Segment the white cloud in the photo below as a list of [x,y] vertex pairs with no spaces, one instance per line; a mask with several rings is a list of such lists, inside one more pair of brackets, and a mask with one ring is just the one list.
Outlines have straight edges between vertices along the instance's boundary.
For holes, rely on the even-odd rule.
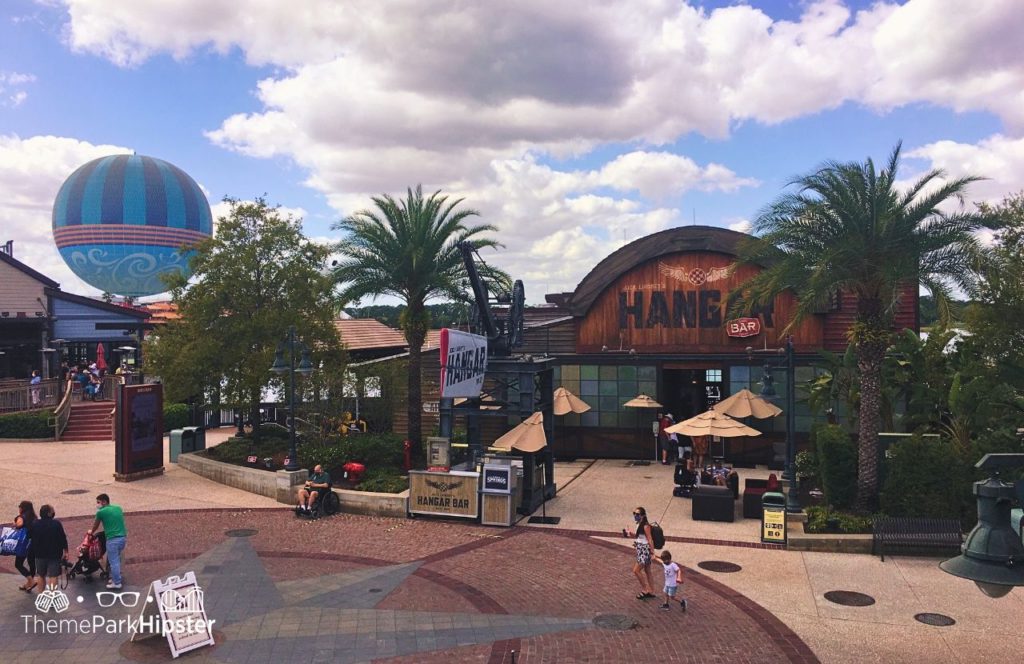
[[30,83],[35,82],[36,78],[34,75],[15,72],[8,72],[0,71],[0,106],[8,106],[17,107],[27,99],[28,93],[20,88]]
[[[1019,0],[988,0],[965,11],[960,0],[881,1],[855,12],[839,0],[807,2],[799,19],[784,22],[744,3],[711,11],[670,0],[604,2],[528,0],[512,3],[307,0],[301,3],[251,0],[62,0],[68,9],[67,39],[74,50],[97,54],[121,66],[133,66],[159,53],[185,59],[198,52],[240,50],[250,63],[278,67],[256,89],[262,110],[229,116],[207,134],[213,143],[255,157],[287,157],[308,171],[307,185],[322,193],[341,215],[368,204],[370,195],[416,185],[459,193],[501,228],[511,269],[559,276],[570,262],[549,253],[556,245],[600,253],[614,241],[678,223],[677,199],[688,191],[730,192],[758,183],[720,163],[700,164],[659,147],[692,133],[723,139],[740,122],[774,124],[855,102],[882,111],[919,102],[998,115],[1011,133],[1024,128],[1024,58],[1017,39],[1024,29]],[[1012,151],[1001,153],[995,143],[947,149],[937,142],[914,153],[940,164],[962,161],[973,146],[997,167],[1017,168]],[[566,171],[542,165],[538,160],[586,156],[608,146],[621,146],[622,155],[590,170]]]
[[128,148],[111,145],[95,145],[74,139],[52,136],[39,136],[23,139],[15,135],[0,135],[0,241],[14,240],[15,258],[60,283],[63,290],[88,295],[98,295],[99,291],[81,280],[72,273],[58,253],[52,238],[52,206],[57,193],[66,178],[77,168],[88,161],[111,154],[131,152]]
[[742,233],[749,234],[753,232],[753,224],[750,220],[739,218],[741,219],[731,219],[725,220],[728,229]]
[[1022,190],[1024,181],[1024,138],[1011,138],[999,134],[988,137],[976,144],[968,144],[947,140],[931,143],[910,151],[906,156],[927,159],[931,168],[942,169],[949,177],[980,176],[988,178],[971,184],[968,189],[968,202],[998,202],[1008,195]]

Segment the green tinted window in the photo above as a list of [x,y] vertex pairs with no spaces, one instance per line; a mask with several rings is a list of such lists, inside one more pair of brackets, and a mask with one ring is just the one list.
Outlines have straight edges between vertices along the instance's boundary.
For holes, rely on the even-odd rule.
[[655,382],[641,381],[638,385],[639,392],[647,395],[653,398],[656,398],[657,386]]
[[616,380],[618,375],[618,368],[615,366],[599,366],[599,375],[601,380]]
[[580,369],[579,365],[565,365],[561,367],[561,380],[579,380],[580,376]]
[[584,380],[597,380],[599,377],[599,370],[597,366],[593,365],[582,365],[580,368],[580,377]]
[[617,396],[618,392],[618,384],[614,381],[606,381],[602,380],[600,383],[599,393],[603,396]]
[[650,366],[641,366],[637,368],[637,376],[640,381],[656,381],[657,376],[656,367]]
[[599,382],[596,380],[582,380],[580,383],[580,396],[597,396],[599,389]]
[[637,374],[637,367],[630,365],[618,366],[618,378],[620,381],[625,380],[636,380]]

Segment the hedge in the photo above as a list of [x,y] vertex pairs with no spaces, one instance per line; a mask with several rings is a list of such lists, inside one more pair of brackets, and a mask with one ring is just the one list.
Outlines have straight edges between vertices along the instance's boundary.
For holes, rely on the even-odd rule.
[[53,416],[53,410],[45,410],[33,412],[14,413],[0,416],[0,438],[17,439],[54,438],[54,428],[51,423]]
[[970,464],[962,458],[953,444],[947,439],[925,439],[919,435],[890,445],[886,476],[881,496],[881,508],[884,513],[891,516],[934,518],[955,518],[963,520],[974,508],[975,502],[971,493],[972,480]]
[[818,472],[827,504],[839,510],[852,506],[857,493],[857,447],[844,428],[838,425],[825,425],[817,426],[815,434],[818,462]]
[[175,429],[179,429],[188,426],[188,405],[180,403],[164,404],[163,414],[164,428],[165,432]]

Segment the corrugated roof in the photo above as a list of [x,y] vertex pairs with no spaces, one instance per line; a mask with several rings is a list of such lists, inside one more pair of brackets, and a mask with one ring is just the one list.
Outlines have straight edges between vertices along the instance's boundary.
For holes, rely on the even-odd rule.
[[343,344],[350,350],[363,350],[389,348],[404,349],[407,345],[402,333],[374,319],[336,319],[334,323]]

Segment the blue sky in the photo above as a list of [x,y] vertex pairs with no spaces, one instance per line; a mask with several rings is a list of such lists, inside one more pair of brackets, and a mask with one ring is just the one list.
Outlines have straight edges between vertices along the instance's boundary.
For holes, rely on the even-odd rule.
[[485,257],[526,281],[528,301],[539,302],[545,292],[570,290],[595,263],[625,242],[668,227],[696,223],[743,229],[791,178],[826,160],[882,159],[902,139],[907,179],[932,167],[989,177],[972,191],[972,200],[996,200],[1021,189],[1024,176],[1024,59],[1017,39],[1024,30],[1024,14],[1015,0],[988,0],[964,16],[955,0],[912,0],[896,3],[803,2],[609,3],[526,1],[506,5],[402,0],[393,3],[309,1],[295,5],[268,0],[154,0],[5,0],[0,9],[0,240],[16,239],[16,256],[58,280],[70,292],[96,294],[65,268],[50,239],[50,206],[61,183],[81,162],[124,149],[165,159],[191,174],[207,191],[216,214],[221,198],[262,196],[304,217],[308,235],[329,239],[331,221],[368,204],[372,193],[399,193],[418,183],[461,196],[500,230],[506,249]]

